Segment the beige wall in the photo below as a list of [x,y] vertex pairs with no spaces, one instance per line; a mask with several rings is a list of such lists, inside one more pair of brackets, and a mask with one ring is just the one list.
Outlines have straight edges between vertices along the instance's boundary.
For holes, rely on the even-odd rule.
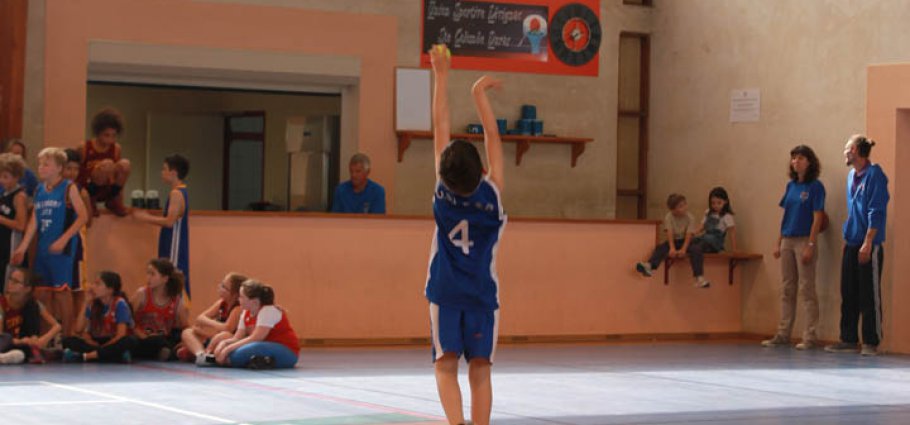
[[[266,118],[266,133],[265,200],[280,205],[287,205],[287,156],[285,144],[285,130],[287,121],[290,117],[312,115],[340,115],[341,101],[339,96],[315,96],[248,93],[210,90],[191,90],[103,85],[88,85],[86,127],[86,137],[90,137],[90,123],[94,112],[106,106],[116,107],[124,116],[127,128],[121,140],[124,156],[133,161],[133,174],[127,186],[127,194],[136,188],[152,187],[154,182],[144,182],[146,174],[146,157],[147,114],[152,113],[221,113],[265,110]],[[151,164],[150,179],[157,179],[160,164]],[[221,153],[223,140],[211,148]],[[204,170],[194,170],[191,166],[190,180],[193,174]],[[222,170],[205,170],[220,173]],[[210,189],[221,191],[220,187]],[[70,144],[60,140],[60,144]]]
[[[427,303],[423,295],[434,220],[313,214],[227,213],[196,213],[191,218],[190,248],[193,312],[197,314],[215,300],[217,283],[229,271],[238,271],[275,286],[277,303],[289,308],[292,325],[302,339],[428,338]],[[741,327],[740,286],[726,284],[727,265],[719,260],[707,263],[706,276],[718,283],[709,290],[693,288],[689,267],[674,266],[668,287],[657,276],[645,280],[629,266],[651,248],[656,222],[561,222],[530,220],[511,220],[497,254],[502,310],[501,336],[594,336],[641,334],[737,333]],[[129,293],[144,283],[146,261],[155,254],[155,227],[105,214],[90,229],[88,239],[89,273],[109,269],[121,273]],[[569,253],[566,246],[585,247]]]
[[[612,218],[615,212],[618,57],[620,31],[650,32],[650,8],[623,6],[621,0],[601,0],[601,20],[603,31],[599,77],[573,77],[515,73],[496,73],[507,82],[504,91],[493,95],[491,101],[497,116],[508,119],[511,128],[520,113],[520,105],[527,103],[538,105],[538,114],[544,121],[545,133],[594,138],[575,168],[570,167],[570,148],[566,146],[533,146],[519,167],[514,164],[515,145],[505,145],[507,190],[503,194],[503,201],[512,216],[533,216],[579,218]],[[419,66],[421,0],[208,0],[223,3],[238,3],[389,15],[397,17],[398,33],[397,66]],[[396,194],[391,211],[402,214],[431,214],[429,198],[434,180],[431,143],[426,139],[413,142],[401,163],[396,166],[396,186],[388,189]],[[484,72],[455,70],[450,78],[450,95],[453,129],[461,131],[467,123],[478,121],[469,96],[470,85]]]
[[[766,254],[764,262],[752,268],[743,285],[744,331],[772,333],[779,315],[779,264],[770,255],[779,230],[781,212],[777,205],[785,187],[789,150],[801,142],[813,146],[823,165],[821,180],[827,188],[827,208],[834,226],[821,237],[817,284],[821,305],[821,338],[832,340],[838,337],[841,236],[839,226],[845,218],[843,146],[848,135],[865,130],[866,66],[872,63],[910,60],[910,33],[905,28],[910,19],[910,2],[885,0],[871,1],[709,0],[657,1],[654,24],[650,172],[650,217],[662,216],[665,196],[673,190],[687,194],[695,213],[703,211],[709,189],[716,184],[729,188],[738,223],[738,234],[745,249]],[[760,87],[762,105],[761,122],[731,124],[728,119],[730,89]],[[889,297],[890,279],[885,280],[885,296]],[[887,154],[885,150],[873,150],[873,157]],[[886,313],[886,345],[888,338],[888,321]]]

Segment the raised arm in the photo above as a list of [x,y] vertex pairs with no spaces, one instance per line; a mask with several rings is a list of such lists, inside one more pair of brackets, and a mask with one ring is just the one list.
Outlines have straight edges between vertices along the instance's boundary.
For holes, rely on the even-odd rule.
[[488,164],[488,174],[492,180],[501,192],[504,188],[502,143],[494,113],[487,97],[487,91],[492,88],[498,88],[502,86],[502,81],[486,75],[476,81],[472,88],[472,94],[477,112],[483,126],[484,131],[485,147]]
[[444,44],[432,46],[428,53],[430,57],[434,76],[434,88],[432,108],[432,119],[434,139],[434,157],[436,173],[438,175],[441,154],[450,141],[451,135],[451,121],[447,94],[448,84],[448,73],[450,66],[450,61],[447,52],[447,48]]

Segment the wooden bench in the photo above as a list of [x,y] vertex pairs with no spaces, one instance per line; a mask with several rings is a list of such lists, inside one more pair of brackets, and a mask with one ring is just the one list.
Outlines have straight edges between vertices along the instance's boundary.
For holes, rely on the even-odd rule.
[[[761,260],[764,255],[751,253],[733,252],[723,252],[721,253],[714,253],[704,254],[704,258],[706,262],[710,260],[724,260],[728,261],[728,282],[731,286],[734,281],[734,269],[741,263],[753,260]],[[664,264],[664,284],[669,285],[669,270],[674,263],[688,259],[688,255],[675,258],[667,257]]]

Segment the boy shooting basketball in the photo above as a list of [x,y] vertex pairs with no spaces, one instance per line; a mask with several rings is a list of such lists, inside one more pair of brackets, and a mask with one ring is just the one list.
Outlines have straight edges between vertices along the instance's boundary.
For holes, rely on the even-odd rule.
[[434,152],[437,175],[433,210],[437,227],[431,249],[431,258],[425,293],[430,305],[434,361],[438,392],[449,424],[463,424],[462,397],[457,378],[458,360],[463,354],[469,364],[469,379],[471,390],[471,416],[475,425],[489,424],[492,402],[491,370],[498,334],[498,280],[495,267],[496,251],[506,220],[499,195],[503,187],[503,167],[501,142],[495,118],[487,97],[487,89],[501,86],[501,82],[488,76],[479,78],[472,88],[472,96],[484,129],[488,173],[484,175],[482,159],[473,144],[463,140],[450,140],[450,118],[447,95],[448,75],[450,60],[445,46],[434,46],[429,52],[435,78],[433,104]]

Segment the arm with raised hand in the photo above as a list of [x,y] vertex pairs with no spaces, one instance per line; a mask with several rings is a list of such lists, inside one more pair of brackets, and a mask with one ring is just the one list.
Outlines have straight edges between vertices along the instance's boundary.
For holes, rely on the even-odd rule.
[[502,143],[494,113],[487,97],[487,91],[492,88],[500,88],[503,82],[488,75],[484,75],[475,82],[472,88],[472,94],[477,112],[483,126],[484,132],[485,147],[488,164],[488,173],[490,178],[501,192],[504,188]]
[[432,109],[432,118],[434,146],[434,155],[435,167],[437,175],[439,171],[439,163],[441,154],[450,141],[451,135],[451,121],[447,94],[448,84],[448,73],[450,66],[450,62],[446,52],[447,47],[444,45],[433,45],[428,53],[429,53],[434,75],[434,83]]

